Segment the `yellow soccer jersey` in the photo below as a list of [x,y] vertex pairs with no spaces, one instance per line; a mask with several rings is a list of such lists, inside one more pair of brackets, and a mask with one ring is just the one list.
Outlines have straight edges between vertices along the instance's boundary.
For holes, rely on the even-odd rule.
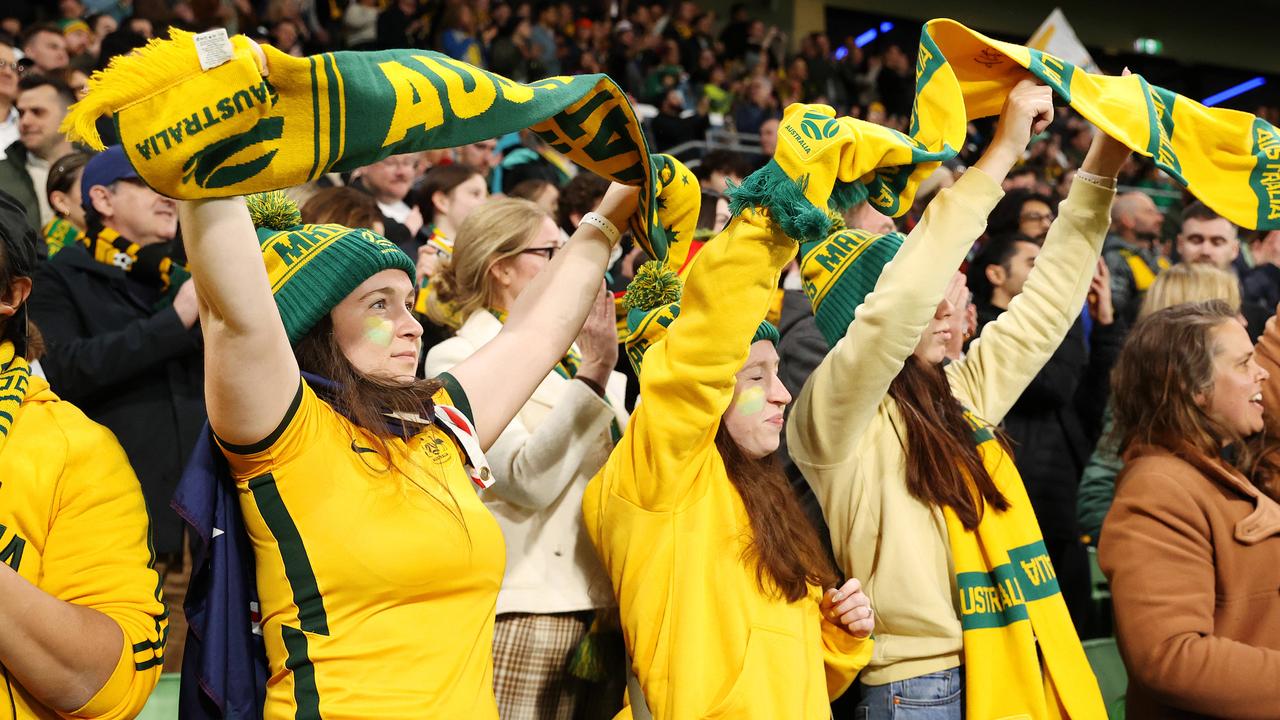
[[[68,716],[79,718],[132,718],[140,711],[160,677],[168,615],[159,597],[160,578],[151,565],[149,522],[141,489],[122,447],[108,430],[93,422],[72,404],[58,399],[42,378],[30,377],[26,396],[15,416],[7,439],[0,446],[0,560],[41,590],[64,601],[97,610],[115,622],[124,633],[120,660],[106,683],[84,707]],[[0,664],[0,718],[52,720],[62,716],[41,704]]]
[[[270,667],[265,717],[370,720],[378,718],[439,718],[496,719],[491,656],[495,605],[504,570],[505,550],[499,526],[480,500],[467,473],[462,452],[450,435],[432,425],[406,443],[393,443],[399,470],[387,472],[372,449],[371,436],[338,413],[304,382],[278,430],[255,446],[222,445],[239,491],[241,507],[254,550],[264,638]],[[445,376],[446,388],[434,399],[470,414],[464,393],[451,376]]]

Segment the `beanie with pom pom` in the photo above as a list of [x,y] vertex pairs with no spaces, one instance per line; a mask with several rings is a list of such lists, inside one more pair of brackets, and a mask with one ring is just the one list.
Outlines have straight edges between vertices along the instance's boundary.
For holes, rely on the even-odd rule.
[[[683,284],[676,272],[666,263],[651,260],[640,267],[620,303],[626,311],[627,333],[623,340],[629,360],[638,378],[640,374],[643,356],[650,347],[664,337],[669,327],[679,315]],[[771,323],[763,321],[752,338],[752,343],[765,340],[777,345],[780,332]]]
[[247,201],[251,217],[256,228],[273,294],[291,344],[296,345],[315,325],[360,284],[376,273],[390,269],[403,270],[413,281],[416,270],[414,262],[391,241],[367,229],[347,227],[335,224],[302,225],[297,205],[282,192],[276,191],[250,196]]

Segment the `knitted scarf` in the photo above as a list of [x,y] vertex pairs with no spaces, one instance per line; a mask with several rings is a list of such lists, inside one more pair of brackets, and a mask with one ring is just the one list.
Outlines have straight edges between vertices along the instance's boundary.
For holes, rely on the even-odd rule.
[[986,424],[966,412],[987,471],[1011,507],[1002,513],[987,507],[976,531],[968,531],[950,508],[944,508],[960,601],[966,688],[966,718],[1105,719],[1107,715],[1096,680],[1066,608],[1030,502],[1014,462]]
[[191,277],[184,265],[175,261],[170,255],[170,243],[141,246],[123,237],[117,232],[109,228],[102,228],[95,236],[81,235],[81,241],[97,262],[120,268],[132,278],[159,290],[162,296],[156,308],[170,304],[182,284]]
[[85,244],[84,233],[70,221],[64,218],[54,217],[42,227],[42,234],[46,243],[48,257],[52,258],[57,252],[66,247],[77,244]]
[[[354,170],[393,154],[459,146],[528,128],[568,160],[613,181],[642,186],[640,210],[629,223],[638,243],[656,258],[666,258],[666,240],[653,203],[655,169],[641,126],[624,92],[605,75],[557,77],[523,85],[435,52],[414,49],[371,52],[337,52],[297,59],[265,44],[266,69],[251,54],[249,38],[237,35],[217,46],[218,61],[198,50],[193,34],[174,29],[169,40],[155,40],[136,53],[114,59],[108,69],[93,75],[88,96],[74,106],[64,123],[67,133],[93,147],[102,147],[94,122],[103,116],[113,117],[125,152],[142,179],[161,193],[179,199],[233,196],[289,187],[313,180],[326,172]],[[686,190],[698,194],[696,182]]]
[[916,71],[916,96],[907,134],[849,117],[837,118],[828,106],[795,104],[785,110],[774,159],[731,194],[731,210],[767,206],[788,236],[802,240],[820,240],[830,233],[826,209],[845,210],[865,198],[883,213],[899,217],[911,207],[918,184],[963,147],[968,121],[998,114],[1012,86],[1030,74],[1053,89],[1060,101],[1140,155],[1152,158],[1158,167],[1222,215],[1243,228],[1280,229],[1280,132],[1268,122],[1245,112],[1209,107],[1149,83],[1140,76],[1111,77],[1091,74],[1043,51],[993,40],[950,20],[932,20],[922,29]]
[[0,450],[2,450],[17,412],[28,393],[28,387],[31,377],[30,367],[23,357],[16,355],[14,343],[10,341],[4,341],[0,346]]

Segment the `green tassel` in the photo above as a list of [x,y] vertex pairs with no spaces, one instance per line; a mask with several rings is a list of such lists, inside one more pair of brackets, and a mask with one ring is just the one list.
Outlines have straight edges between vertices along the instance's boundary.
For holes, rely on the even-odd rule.
[[800,241],[815,241],[825,238],[829,233],[831,223],[826,211],[813,205],[803,194],[808,182],[808,175],[796,179],[792,178],[772,159],[764,167],[748,176],[740,185],[730,187],[728,191],[730,211],[735,215],[746,209],[754,207],[764,208],[787,236]]
[[603,645],[601,634],[593,626],[592,631],[588,632],[579,643],[569,664],[569,671],[572,676],[591,682],[604,682],[610,677],[604,656],[607,654]]
[[278,190],[251,195],[246,198],[246,202],[252,222],[256,228],[264,228],[277,231],[289,230],[302,224],[301,214],[295,202],[289,198],[284,192]]
[[647,262],[638,269],[622,300],[623,307],[628,311],[633,310],[649,311],[679,301],[682,293],[682,283],[677,273],[665,263],[656,260]]
[[866,185],[859,181],[849,183],[837,182],[833,189],[829,203],[836,211],[843,212],[866,200],[869,194]]

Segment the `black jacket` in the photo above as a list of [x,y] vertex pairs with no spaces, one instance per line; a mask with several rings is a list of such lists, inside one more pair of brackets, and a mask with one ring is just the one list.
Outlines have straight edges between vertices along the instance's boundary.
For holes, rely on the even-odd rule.
[[6,154],[0,161],[0,189],[10,194],[26,208],[29,225],[37,232],[41,231],[40,213],[36,189],[26,167],[28,151],[21,141],[14,141],[6,150]]
[[[67,247],[38,268],[29,307],[32,321],[43,334],[47,350],[40,362],[54,391],[116,434],[140,480],[152,522],[153,539],[158,553],[180,552],[182,523],[168,504],[206,418],[203,394],[202,344],[198,329],[186,330],[172,306],[155,312],[132,294],[124,271],[95,261],[84,247]],[[246,373],[251,365],[251,359],[245,358]]]

